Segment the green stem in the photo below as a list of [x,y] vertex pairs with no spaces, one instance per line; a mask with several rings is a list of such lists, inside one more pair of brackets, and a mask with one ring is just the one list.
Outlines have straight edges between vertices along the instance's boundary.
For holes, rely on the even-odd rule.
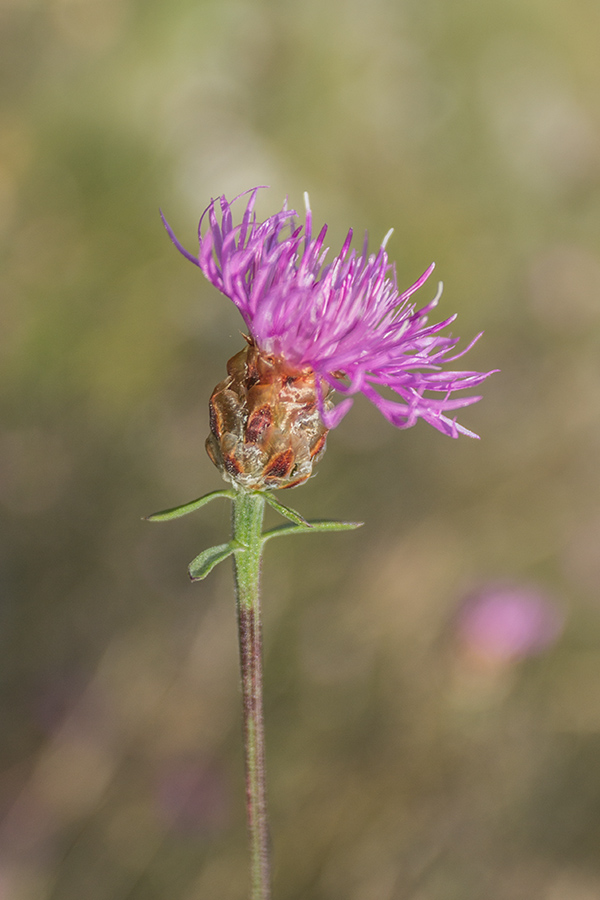
[[265,500],[261,493],[238,490],[233,501],[232,539],[241,546],[234,554],[234,562],[243,703],[243,726],[246,780],[246,799],[251,858],[251,900],[270,900],[270,875],[269,842],[266,801],[263,700],[262,695],[262,637],[259,588],[262,546],[261,534]]

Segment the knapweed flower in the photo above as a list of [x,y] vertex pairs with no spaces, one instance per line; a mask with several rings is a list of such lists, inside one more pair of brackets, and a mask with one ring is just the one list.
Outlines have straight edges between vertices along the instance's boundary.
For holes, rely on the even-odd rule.
[[[323,451],[328,430],[338,424],[352,404],[352,396],[361,392],[398,428],[412,427],[420,417],[454,439],[461,434],[478,437],[446,414],[476,402],[480,397],[455,397],[454,392],[479,385],[492,372],[442,370],[442,365],[454,362],[474,344],[456,353],[458,339],[443,333],[456,317],[428,325],[428,316],[437,304],[442,290],[420,310],[409,298],[424,284],[434,268],[433,263],[413,285],[400,294],[385,248],[390,232],[376,254],[368,254],[366,237],[361,253],[351,247],[351,229],[338,256],[326,264],[326,226],[313,238],[311,211],[306,197],[305,226],[297,224],[297,212],[286,207],[260,223],[254,210],[257,188],[244,195],[250,197],[240,223],[234,226],[231,205],[224,196],[208,205],[199,222],[199,253],[196,257],[181,245],[165,221],[169,235],[182,254],[200,268],[208,280],[237,306],[248,329],[247,346],[227,363],[228,377],[215,388],[210,403],[210,435],[206,444],[210,456],[227,480],[250,490],[293,486],[306,480]],[[329,396],[333,389],[346,397],[335,407]]]

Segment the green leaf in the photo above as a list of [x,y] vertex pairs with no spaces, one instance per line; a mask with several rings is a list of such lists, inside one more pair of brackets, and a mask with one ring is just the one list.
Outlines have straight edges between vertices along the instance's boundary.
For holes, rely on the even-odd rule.
[[234,490],[220,490],[212,492],[186,504],[166,510],[144,517],[146,521],[156,522],[167,521],[184,516],[198,509],[214,499],[221,497],[232,499],[236,496]]
[[262,540],[263,544],[272,538],[277,537],[298,534],[324,532],[332,532],[353,530],[360,527],[365,523],[359,522],[342,522],[317,520],[319,521],[308,522],[304,525],[282,526],[269,530],[262,535]]
[[311,528],[310,523],[296,511],[279,502],[271,493],[265,492],[264,495],[266,502],[283,517],[288,519],[297,525],[302,525]]
[[200,553],[190,564],[188,569],[191,580],[196,581],[203,580],[212,570],[215,566],[229,557],[237,550],[241,549],[241,545],[236,541],[230,541],[228,543],[212,547]]

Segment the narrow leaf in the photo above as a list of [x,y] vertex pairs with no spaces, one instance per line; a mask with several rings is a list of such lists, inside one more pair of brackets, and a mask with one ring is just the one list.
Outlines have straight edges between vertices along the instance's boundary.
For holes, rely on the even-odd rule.
[[228,490],[221,490],[212,492],[186,504],[166,510],[155,513],[143,518],[148,521],[155,522],[166,521],[184,516],[198,509],[214,499],[221,497],[233,499],[235,495],[234,491]]
[[297,525],[301,525],[313,528],[301,514],[279,502],[272,494],[265,492],[264,495],[265,499],[270,506],[282,516],[293,522]]
[[226,559],[233,554],[236,550],[240,549],[240,545],[235,540],[230,542],[212,547],[200,553],[190,564],[188,569],[191,580],[194,581],[203,580],[212,570],[215,566]]
[[324,532],[332,532],[353,530],[362,526],[364,523],[328,521],[313,521],[305,525],[281,526],[270,530],[264,533],[262,537],[263,544],[272,538],[277,537],[298,534]]

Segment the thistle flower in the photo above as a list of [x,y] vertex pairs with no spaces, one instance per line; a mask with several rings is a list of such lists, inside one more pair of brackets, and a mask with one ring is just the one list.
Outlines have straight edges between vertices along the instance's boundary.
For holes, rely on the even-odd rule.
[[[455,397],[454,392],[479,385],[491,372],[443,370],[441,366],[455,361],[470,349],[480,334],[461,352],[456,350],[459,339],[442,333],[456,319],[455,315],[430,326],[427,318],[441,297],[441,284],[433,299],[418,310],[410,298],[432,274],[433,264],[404,293],[398,291],[395,269],[385,250],[390,231],[376,254],[368,254],[366,235],[361,253],[351,247],[353,233],[350,229],[339,254],[327,265],[326,226],[313,238],[312,217],[307,196],[305,225],[297,225],[297,214],[285,205],[281,211],[259,223],[254,210],[258,188],[241,195],[250,197],[239,225],[233,225],[231,205],[222,195],[218,222],[217,201],[212,200],[200,219],[198,257],[184,249],[163,217],[165,226],[178,251],[200,268],[208,280],[238,307],[248,330],[247,347],[228,362],[228,377],[216,387],[210,400],[211,434],[206,444],[210,456],[226,479],[244,488],[257,489],[294,486],[309,478],[313,464],[324,450],[327,431],[338,424],[352,404],[353,394],[362,393],[398,428],[410,428],[420,418],[454,439],[460,434],[478,437],[446,414],[479,401],[479,396]],[[329,395],[333,389],[346,397],[334,407]],[[398,399],[379,393],[387,387]]]
[[[241,196],[249,196],[240,224],[234,226],[230,202],[223,198],[211,202],[199,220],[199,253],[196,257],[181,245],[164,219],[165,227],[179,251],[202,270],[208,280],[235,303],[247,325],[246,346],[227,362],[227,378],[217,385],[210,398],[210,434],[206,444],[209,456],[235,488],[212,492],[186,504],[151,515],[149,521],[167,521],[190,513],[219,497],[233,501],[231,541],[201,551],[188,567],[191,580],[203,580],[217,564],[233,556],[242,682],[247,815],[250,844],[251,900],[270,900],[269,835],[266,798],[262,684],[262,648],[259,586],[262,549],[267,541],[289,535],[354,530],[361,522],[309,521],[274,497],[270,489],[289,487],[305,482],[324,450],[328,430],[338,424],[351,405],[355,394],[362,393],[398,428],[412,427],[420,417],[451,438],[461,434],[477,437],[446,414],[475,402],[480,397],[456,398],[454,392],[480,384],[490,373],[443,370],[442,365],[458,360],[457,339],[442,333],[456,317],[428,326],[427,317],[438,301],[441,291],[418,311],[409,298],[430,276],[433,265],[406,291],[398,292],[394,266],[389,263],[385,248],[390,232],[376,254],[368,255],[366,235],[362,253],[351,248],[352,230],[348,234],[339,254],[327,265],[326,226],[314,238],[308,197],[304,226],[297,224],[295,212],[287,207],[260,223],[254,212],[257,188]],[[262,532],[266,503],[289,523]],[[329,394],[337,390],[345,398],[335,407]]]

